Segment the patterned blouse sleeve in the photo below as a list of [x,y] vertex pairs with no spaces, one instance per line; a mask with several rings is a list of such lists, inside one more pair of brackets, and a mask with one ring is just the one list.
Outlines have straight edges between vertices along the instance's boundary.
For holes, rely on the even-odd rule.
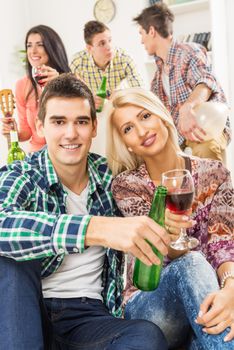
[[113,180],[112,187],[112,193],[117,205],[123,216],[127,216],[148,215],[150,208],[153,194],[153,190],[151,190],[144,179],[141,179],[133,174],[125,172],[119,175]]
[[229,171],[220,164],[220,168],[216,171],[220,170],[220,184],[217,188],[211,203],[211,206],[209,214],[209,219],[208,232],[209,236],[208,245],[207,257],[209,261],[216,270],[222,263],[230,261],[234,262],[234,191]]

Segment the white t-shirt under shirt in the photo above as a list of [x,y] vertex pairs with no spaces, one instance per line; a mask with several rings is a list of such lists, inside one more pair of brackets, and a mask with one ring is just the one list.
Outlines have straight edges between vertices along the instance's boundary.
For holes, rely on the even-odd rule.
[[169,102],[170,105],[171,103],[170,87],[169,79],[169,76],[165,71],[163,67],[162,72],[162,81],[163,89],[168,98]]
[[[43,294],[45,298],[68,298],[87,297],[102,300],[101,291],[102,293],[102,275],[105,253],[105,249],[100,246],[92,246],[87,249],[81,254],[76,254],[66,255],[61,265],[55,273],[44,279],[42,281]],[[64,186],[65,191],[68,193],[66,205],[67,211],[68,214],[83,215],[89,214],[86,208],[89,188],[88,184],[79,196]]]

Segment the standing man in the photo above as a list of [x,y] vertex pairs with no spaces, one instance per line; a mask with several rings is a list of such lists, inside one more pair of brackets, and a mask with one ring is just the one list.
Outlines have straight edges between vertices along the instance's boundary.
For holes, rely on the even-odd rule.
[[[166,343],[160,330],[148,321],[128,321],[112,316],[121,316],[121,303],[123,259],[120,251],[131,252],[147,264],[160,263],[147,242],[148,241],[155,245],[163,254],[167,254],[168,234],[148,217],[128,218],[113,217],[115,209],[110,190],[111,174],[102,157],[88,153],[92,139],[96,134],[96,117],[94,101],[91,92],[83,82],[68,74],[63,74],[49,83],[41,95],[37,125],[38,134],[46,139],[47,147],[29,157],[24,162],[16,162],[9,166],[1,169],[0,176],[0,327],[1,340],[0,349],[16,350],[49,349],[47,333],[53,336],[53,345],[61,349],[75,349],[96,350],[111,349],[115,350],[130,349],[167,349]],[[42,281],[43,299],[41,289],[41,275]]]
[[[85,24],[84,31],[84,38],[86,45],[86,49],[77,53],[73,59],[70,66],[71,70],[78,77],[85,82],[92,92],[95,99],[96,110],[102,102],[100,97],[96,96],[96,93],[101,84],[102,77],[106,75],[107,81],[107,91],[109,95],[117,88],[120,86],[121,82],[125,81],[130,87],[141,86],[143,85],[142,79],[137,72],[135,65],[131,57],[122,49],[113,47],[112,38],[110,30],[106,25],[98,21],[90,21]],[[93,151],[105,155],[105,140],[106,136],[105,127],[105,120],[100,116],[98,123],[98,136],[94,142]]]
[[224,160],[226,146],[230,142],[231,134],[229,119],[227,122],[220,139],[203,142],[203,138],[199,136],[198,131],[204,134],[204,131],[196,122],[193,108],[199,104],[206,101],[216,101],[226,103],[226,99],[222,90],[211,71],[211,66],[205,48],[195,43],[179,43],[173,39],[173,27],[174,15],[166,5],[160,2],[149,7],[143,10],[141,14],[134,18],[134,21],[138,23],[141,37],[141,41],[149,55],[155,55],[155,61],[157,66],[157,70],[150,89],[159,97],[167,108],[171,113],[179,134],[179,142],[183,149],[185,139],[187,145],[192,148],[193,155],[215,159]]

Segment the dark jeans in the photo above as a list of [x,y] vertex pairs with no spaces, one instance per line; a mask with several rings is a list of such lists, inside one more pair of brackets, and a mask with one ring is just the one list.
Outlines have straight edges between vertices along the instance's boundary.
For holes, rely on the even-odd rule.
[[0,350],[33,350],[54,349],[64,350],[68,349],[103,350],[136,350],[162,350],[167,349],[166,341],[159,328],[151,322],[140,320],[126,320],[115,318],[110,315],[104,304],[100,301],[87,298],[65,299],[42,299],[40,276],[41,268],[40,261],[18,262],[0,256]]

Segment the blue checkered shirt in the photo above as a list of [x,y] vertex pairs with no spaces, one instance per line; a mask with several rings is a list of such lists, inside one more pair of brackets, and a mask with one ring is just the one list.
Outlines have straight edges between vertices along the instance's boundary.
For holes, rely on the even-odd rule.
[[[42,259],[42,278],[56,271],[61,264],[65,255],[84,252],[85,248],[84,244],[87,227],[92,215],[111,216],[116,215],[116,209],[113,202],[110,187],[112,178],[110,171],[107,167],[105,159],[95,154],[88,154],[89,190],[87,206],[89,215],[80,216],[66,214],[66,195],[48,156],[48,150],[44,148],[22,162],[16,162],[0,169],[0,255],[20,261],[25,261],[35,259]],[[123,281],[122,277],[123,269],[123,258],[122,253],[111,249],[107,249],[103,273],[103,296],[106,304],[112,314],[116,316],[121,316],[121,309]]]

